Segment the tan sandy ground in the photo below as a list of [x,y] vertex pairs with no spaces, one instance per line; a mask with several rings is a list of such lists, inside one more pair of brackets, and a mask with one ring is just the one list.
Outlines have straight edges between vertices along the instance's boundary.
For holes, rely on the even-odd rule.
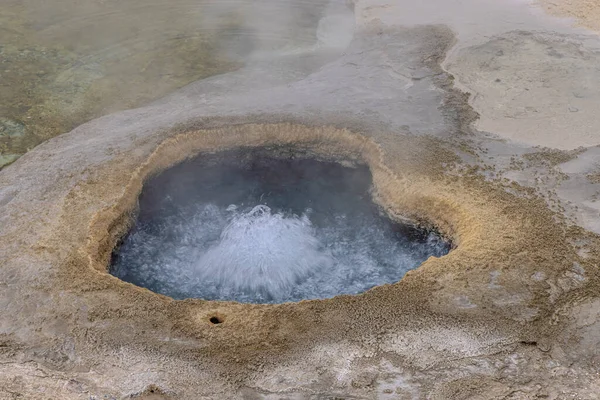
[[557,16],[574,18],[577,24],[596,31],[600,31],[600,3],[595,0],[538,0],[538,4],[540,4],[545,11]]

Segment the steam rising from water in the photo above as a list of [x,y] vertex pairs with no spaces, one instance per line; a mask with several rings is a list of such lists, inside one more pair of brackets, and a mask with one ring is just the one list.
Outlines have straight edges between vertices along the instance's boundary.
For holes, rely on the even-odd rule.
[[274,303],[360,293],[374,286],[398,281],[407,271],[416,267],[430,256],[440,256],[448,252],[448,244],[435,234],[395,223],[384,217],[369,198],[370,175],[366,168],[347,168],[334,163],[319,162],[312,160],[281,160],[249,152],[208,156],[177,166],[148,182],[140,199],[140,213],[137,223],[115,255],[111,272],[121,279],[176,298],[194,297],[215,300],[233,300],[256,303]]

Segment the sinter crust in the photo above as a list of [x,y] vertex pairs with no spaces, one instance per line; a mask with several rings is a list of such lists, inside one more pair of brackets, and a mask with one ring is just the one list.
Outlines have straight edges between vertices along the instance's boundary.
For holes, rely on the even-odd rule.
[[[59,220],[41,241],[57,250],[45,257],[56,273],[33,290],[55,292],[74,301],[54,305],[54,313],[84,355],[83,359],[103,357],[125,347],[132,358],[158,352],[164,365],[193,364],[225,378],[227,385],[250,385],[254,375],[248,371],[263,371],[294,363],[307,363],[316,369],[321,361],[310,359],[315,349],[330,343],[345,343],[372,358],[387,354],[399,356],[407,368],[424,368],[444,360],[497,352],[514,343],[551,343],[559,326],[549,324],[554,309],[568,299],[568,291],[552,285],[576,263],[586,270],[591,260],[582,260],[568,243],[568,232],[537,199],[512,195],[474,176],[450,177],[442,173],[444,166],[457,160],[432,138],[398,136],[393,146],[381,147],[374,139],[344,129],[281,123],[277,124],[243,124],[203,130],[185,130],[171,135],[152,146],[141,146],[147,154],[140,154],[139,148],[121,152],[74,185],[62,201]],[[397,284],[380,286],[358,296],[340,296],[333,299],[276,305],[256,305],[196,300],[176,301],[113,278],[106,271],[111,250],[128,226],[145,178],[196,154],[246,146],[282,146],[291,146],[323,158],[364,162],[372,169],[377,201],[397,217],[406,217],[435,225],[457,246],[447,257],[429,259],[418,269],[410,272]],[[215,326],[208,320],[215,315],[224,322]],[[202,390],[219,390],[219,384]],[[61,367],[74,368],[71,360]],[[59,340],[46,337],[31,340]]]

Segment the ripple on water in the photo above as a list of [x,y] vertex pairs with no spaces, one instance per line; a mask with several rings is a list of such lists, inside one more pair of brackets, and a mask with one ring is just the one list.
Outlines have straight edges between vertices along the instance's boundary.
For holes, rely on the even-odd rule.
[[197,298],[258,303],[273,303],[332,297],[339,294],[357,294],[375,286],[398,281],[409,270],[417,267],[430,256],[440,256],[448,253],[449,245],[436,234],[391,221],[372,203],[369,192],[371,175],[365,167],[350,168],[334,163],[311,160],[285,160],[253,155],[247,152],[202,157],[169,170],[148,182],[140,199],[140,213],[136,224],[113,257],[111,273],[124,280],[174,298]]

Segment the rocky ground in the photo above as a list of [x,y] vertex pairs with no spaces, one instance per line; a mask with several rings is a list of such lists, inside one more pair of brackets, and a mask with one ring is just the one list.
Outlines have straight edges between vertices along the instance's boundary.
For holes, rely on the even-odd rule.
[[[594,33],[549,16],[526,2],[359,0],[352,4],[334,2],[323,4],[319,15],[304,15],[302,26],[314,26],[314,41],[291,47],[266,41],[244,56],[241,69],[201,80],[143,107],[104,116],[39,145],[0,172],[0,303],[0,398],[13,399],[204,399],[399,399],[596,399],[600,390],[600,274],[600,139],[597,112],[600,38]],[[289,144],[320,157],[361,161],[372,169],[376,199],[393,215],[436,225],[457,246],[448,256],[431,258],[396,284],[377,287],[361,295],[279,305],[247,305],[196,300],[175,301],[117,280],[106,272],[111,249],[126,229],[145,177],[197,153],[241,146],[268,146]],[[18,138],[28,127],[8,118],[2,126]],[[224,322],[215,326],[209,319],[216,316]]]

